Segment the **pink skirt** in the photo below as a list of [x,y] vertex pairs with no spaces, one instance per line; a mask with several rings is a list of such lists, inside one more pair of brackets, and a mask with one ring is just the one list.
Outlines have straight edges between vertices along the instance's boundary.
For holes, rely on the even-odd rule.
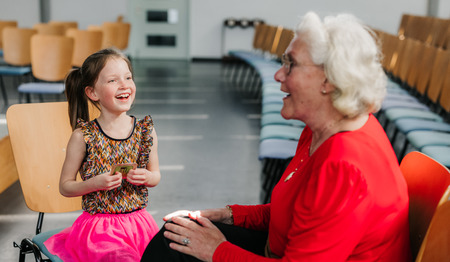
[[142,255],[151,239],[159,230],[158,226],[151,215],[144,209],[130,213],[124,214],[98,214],[94,215],[84,212],[79,216],[72,226],[51,237],[44,243],[50,253],[56,255],[66,262],[75,261],[140,261]]

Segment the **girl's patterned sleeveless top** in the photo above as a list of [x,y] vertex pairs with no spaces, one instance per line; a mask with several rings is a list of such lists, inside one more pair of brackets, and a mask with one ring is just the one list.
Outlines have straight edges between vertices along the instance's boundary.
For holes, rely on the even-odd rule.
[[[145,116],[143,120],[138,121],[134,117],[134,127],[129,137],[125,139],[115,139],[110,137],[104,133],[96,119],[89,122],[79,119],[76,127],[80,127],[86,144],[86,157],[79,170],[82,180],[86,180],[95,176],[106,172],[110,172],[114,164],[127,163],[137,163],[137,168],[145,168],[149,160],[149,155],[153,141],[152,133],[153,129],[153,122],[151,116]],[[148,200],[148,191],[145,185],[137,186],[130,183],[124,179],[121,186],[112,190],[103,190],[89,193],[82,196],[82,209],[91,214],[102,213],[118,214],[132,212],[146,207]]]

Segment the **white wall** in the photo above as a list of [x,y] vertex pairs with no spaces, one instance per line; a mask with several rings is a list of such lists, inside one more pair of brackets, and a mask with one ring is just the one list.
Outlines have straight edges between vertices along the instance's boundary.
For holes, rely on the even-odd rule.
[[1,0],[0,5],[0,19],[5,20],[14,20],[18,21],[18,27],[33,27],[31,26],[39,21],[40,14],[39,11],[39,1],[19,0],[9,1],[5,0]]
[[440,0],[438,6],[438,12],[437,16],[443,18],[450,18],[450,0]]
[[79,21],[79,29],[87,29],[87,25],[100,25],[105,21],[116,21],[118,16],[121,15],[126,16],[128,12],[127,9],[127,0],[56,0],[50,0],[51,6],[50,14],[51,20],[74,21]]
[[[221,49],[222,21],[227,17],[244,18],[264,18],[267,24],[281,25],[292,28],[297,24],[300,16],[311,10],[315,11],[321,16],[343,12],[348,12],[352,13],[369,25],[376,28],[392,33],[396,32],[403,13],[426,15],[427,0],[341,0],[337,1],[333,0],[231,0],[224,1],[217,0],[191,0],[191,57],[220,57]],[[246,35],[250,35],[246,38],[242,29],[225,30],[225,46],[234,48],[238,46],[251,47],[251,37],[252,31],[248,29]]]
[[[223,20],[229,17],[242,18],[263,18],[267,23],[281,25],[293,28],[298,21],[299,16],[311,10],[316,11],[321,16],[343,12],[348,12],[352,13],[371,26],[394,34],[398,27],[402,14],[407,13],[419,15],[427,15],[427,0],[313,0],[190,0],[190,56],[194,58],[219,58],[222,54],[222,26]],[[116,19],[118,15],[124,15],[126,21],[133,12],[127,9],[129,0],[49,0],[51,5],[50,16],[52,20],[78,20],[80,29],[84,29],[91,24],[100,24],[104,21],[111,21]],[[35,23],[39,22],[39,0],[1,0],[0,5],[0,19],[16,19],[21,27],[30,27]],[[253,29],[234,29],[225,31],[224,49],[237,48],[250,49]],[[450,0],[439,0],[439,7],[438,16],[444,18],[450,18]]]
[[[71,0],[49,0],[51,6],[50,11],[50,20],[73,21],[78,21],[80,29],[86,29],[88,25],[98,25],[106,21],[115,21],[118,15],[127,15],[127,0],[79,0],[75,1]],[[40,22],[39,0],[1,0],[0,5],[0,19],[5,20],[11,19],[19,21],[19,27],[31,27],[36,23]]]

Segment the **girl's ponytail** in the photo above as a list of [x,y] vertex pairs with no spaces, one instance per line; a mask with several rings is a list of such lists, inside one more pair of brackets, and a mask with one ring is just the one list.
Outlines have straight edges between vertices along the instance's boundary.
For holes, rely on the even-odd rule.
[[85,94],[82,77],[81,68],[76,68],[71,71],[67,76],[65,82],[65,93],[67,98],[68,104],[68,108],[70,123],[73,131],[76,127],[78,117],[84,120],[89,121],[88,99]]

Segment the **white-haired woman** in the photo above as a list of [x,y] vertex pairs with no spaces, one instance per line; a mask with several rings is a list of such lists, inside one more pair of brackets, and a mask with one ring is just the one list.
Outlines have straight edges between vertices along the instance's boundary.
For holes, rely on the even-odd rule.
[[171,219],[151,242],[143,256],[143,261],[269,261],[276,259],[287,261],[393,261],[402,262],[410,260],[408,224],[408,201],[407,186],[399,168],[394,152],[382,128],[372,113],[379,109],[385,93],[386,78],[379,61],[379,50],[371,32],[350,14],[326,17],[323,21],[314,13],[310,12],[304,16],[296,31],[296,35],[283,56],[283,66],[275,73],[275,79],[281,83],[281,90],[287,94],[283,101],[282,116],[287,119],[299,119],[307,124],[301,135],[296,154],[273,191],[270,204],[250,206],[233,205],[223,209],[209,209],[195,212],[179,211],[168,215],[166,219]]

